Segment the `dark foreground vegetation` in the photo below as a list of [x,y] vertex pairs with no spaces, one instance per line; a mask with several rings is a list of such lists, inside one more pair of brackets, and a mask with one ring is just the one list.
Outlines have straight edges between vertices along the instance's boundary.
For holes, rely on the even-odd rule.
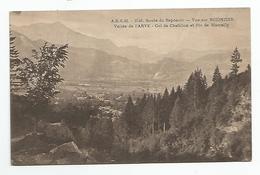
[[214,72],[211,86],[207,86],[207,81],[201,70],[197,69],[192,73],[183,87],[178,86],[170,90],[166,89],[163,94],[145,94],[140,98],[133,100],[130,95],[123,111],[114,110],[112,106],[97,98],[90,98],[86,92],[85,96],[69,102],[65,105],[55,104],[53,100],[58,92],[57,85],[63,80],[59,73],[59,69],[64,67],[67,56],[67,45],[59,46],[45,44],[38,52],[34,51],[33,58],[20,59],[13,43],[14,37],[11,37],[11,93],[12,163],[16,165],[55,164],[83,164],[106,163],[134,163],[157,162],[185,162],[218,161],[251,161],[251,91],[250,64],[244,72],[238,73],[238,63],[242,61],[236,48],[231,58],[232,66],[230,74],[222,78],[217,66]]

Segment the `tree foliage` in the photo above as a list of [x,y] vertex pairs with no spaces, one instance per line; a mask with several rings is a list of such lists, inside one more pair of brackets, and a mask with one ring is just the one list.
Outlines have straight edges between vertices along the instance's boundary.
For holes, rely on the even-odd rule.
[[15,41],[16,38],[17,37],[13,36],[11,29],[10,32],[10,38],[9,42],[10,42],[9,48],[10,56],[10,85],[11,93],[18,89],[22,86],[22,82],[20,81],[19,72],[19,66],[20,66],[22,62],[19,57],[19,53],[17,49],[16,50]]
[[219,84],[221,82],[222,78],[221,74],[219,70],[219,68],[217,65],[214,71],[212,80],[213,84],[214,85]]
[[125,119],[127,127],[127,131],[128,135],[133,136],[131,137],[135,137],[140,130],[139,131],[140,126],[140,122],[142,122],[138,120],[138,115],[137,117],[136,109],[135,107],[132,99],[130,95],[128,98],[128,99],[123,116]]
[[231,56],[231,61],[232,65],[230,75],[232,77],[236,76],[239,70],[239,66],[238,63],[242,62],[241,56],[239,50],[238,52],[238,48],[236,47]]
[[64,81],[59,72],[60,68],[65,66],[65,62],[68,58],[67,54],[68,54],[67,50],[68,46],[67,44],[63,46],[59,47],[45,43],[40,49],[39,51],[33,50],[33,55],[31,59],[27,58],[23,58],[23,67],[20,75],[22,78],[23,82],[26,86],[26,95],[28,99],[31,103],[32,107],[47,105],[50,101],[58,92],[57,87],[58,83]]
[[[231,77],[224,79],[221,78],[221,74],[216,66],[213,76],[214,82],[212,86],[207,87],[206,79],[200,70],[196,70],[191,74],[186,83],[183,90],[179,87],[168,95],[166,90],[163,96],[159,95],[155,96],[150,94],[141,116],[143,120],[143,133],[138,140],[131,145],[132,149],[137,150],[140,161],[154,161],[162,160],[168,162],[198,161],[227,160],[250,160],[251,153],[250,146],[250,130],[248,130],[250,123],[250,65],[247,71],[237,74],[238,81],[234,81]],[[164,132],[159,126],[157,130],[155,125],[160,126],[160,121],[163,121],[161,113],[167,111],[168,105],[172,107],[168,123],[170,127]],[[175,99],[173,104],[170,99],[167,105],[162,105],[164,97]],[[239,123],[242,129],[237,128],[239,132],[229,131]],[[248,129],[243,137],[236,137],[244,131],[244,127]],[[235,135],[236,139],[230,139]],[[139,155],[145,154],[144,158]],[[239,122],[234,125],[233,122]]]
[[63,79],[60,74],[60,67],[65,68],[65,62],[68,58],[67,44],[59,47],[53,44],[49,44],[45,43],[42,47],[40,47],[39,51],[33,50],[33,54],[32,58],[23,58],[21,66],[19,69],[20,71],[19,76],[22,82],[26,92],[25,96],[27,101],[30,105],[30,112],[33,116],[34,124],[34,132],[37,132],[37,124],[39,117],[48,111],[48,106],[54,96],[58,93],[57,86]]
[[184,92],[187,103],[188,101],[187,105],[192,109],[194,109],[196,110],[203,106],[205,104],[207,84],[205,75],[204,77],[200,69],[197,69],[191,74],[187,82],[184,87]]

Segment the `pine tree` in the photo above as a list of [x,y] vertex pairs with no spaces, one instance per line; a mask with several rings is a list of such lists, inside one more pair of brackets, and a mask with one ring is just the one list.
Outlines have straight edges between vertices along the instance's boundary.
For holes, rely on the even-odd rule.
[[231,61],[232,65],[230,75],[232,77],[236,76],[239,70],[239,66],[238,63],[241,62],[242,62],[241,55],[240,57],[240,52],[239,52],[237,47],[236,47],[231,56]]
[[16,37],[12,35],[12,32],[10,31],[10,64],[10,87],[11,93],[15,93],[13,92],[17,90],[22,86],[22,83],[19,77],[19,66],[20,66],[22,62],[19,58],[19,53],[17,49],[16,50],[15,41]]
[[163,99],[167,99],[169,97],[169,93],[167,88],[166,88],[163,95]]
[[124,117],[127,125],[127,132],[130,137],[136,137],[138,134],[139,133],[140,121],[138,121],[138,119],[136,109],[133,103],[132,97],[130,96],[129,95],[128,99],[125,109],[124,113]]
[[213,85],[215,85],[219,84],[222,79],[221,73],[220,72],[218,66],[216,66],[215,71],[214,70],[212,81],[213,81]]
[[247,66],[247,70],[250,75],[251,73],[251,65],[249,63]]
[[172,89],[169,96],[170,96],[170,99],[173,99],[175,95],[175,88],[173,86]]
[[202,89],[205,90],[206,90],[208,86],[207,81],[207,79],[205,75],[203,76],[202,85]]
[[247,68],[250,73],[251,71],[251,66],[252,65],[248,64]]
[[167,130],[169,127],[169,115],[170,113],[169,109],[170,111],[169,98],[169,93],[167,87],[164,92],[163,96],[160,103],[159,112],[159,128],[163,131]]
[[10,65],[11,69],[19,65],[21,61],[20,61],[19,57],[19,53],[14,44],[16,37],[12,35],[12,33],[10,30]]
[[197,69],[191,74],[184,88],[185,96],[185,100],[187,101],[187,105],[192,109],[197,110],[198,108],[203,106],[205,102],[206,96],[207,83],[206,76],[203,76],[201,70]]
[[177,96],[182,94],[182,88],[179,86],[178,85],[175,93],[177,99]]
[[155,131],[154,125],[156,122],[156,109],[155,104],[156,106],[153,96],[150,95],[148,98],[143,111],[142,114],[142,120],[143,122],[142,127],[142,131],[143,135],[147,135],[146,136],[154,133]]
[[[156,100],[157,98],[157,100],[155,101],[160,102],[162,98],[160,93],[158,93],[157,96]],[[158,104],[159,104],[159,103],[158,102]]]
[[134,105],[132,99],[131,95],[130,97],[129,95],[125,109],[125,114],[130,114],[128,115],[133,114],[134,109]]
[[139,115],[142,111],[147,101],[147,96],[148,95],[144,94],[141,100],[140,101],[140,102],[137,107],[137,113],[139,113]]
[[182,96],[183,95],[178,95],[173,108],[171,112],[169,121],[170,125],[171,128],[173,129],[181,127],[184,113],[184,102]]
[[160,93],[158,93],[156,98],[155,107],[155,112],[154,127],[155,131],[158,131],[159,130],[159,126],[160,120],[159,121],[160,114],[161,100],[162,98]]
[[169,96],[169,115],[171,111],[174,106],[175,101],[177,97],[177,90],[176,93],[174,88],[175,87],[173,87]]
[[248,81],[251,82],[251,67],[249,63],[247,66],[246,74],[247,72],[248,77]]

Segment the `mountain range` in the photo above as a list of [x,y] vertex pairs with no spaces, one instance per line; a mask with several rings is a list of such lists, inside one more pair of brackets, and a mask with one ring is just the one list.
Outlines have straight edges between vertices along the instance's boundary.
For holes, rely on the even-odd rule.
[[[59,45],[69,43],[69,60],[67,61],[65,69],[62,70],[62,75],[66,81],[82,81],[90,79],[99,80],[119,80],[123,81],[136,80],[143,80],[169,84],[183,84],[191,72],[200,67],[209,80],[211,79],[214,68],[218,65],[222,74],[225,75],[229,72],[231,63],[230,62],[230,57],[234,48],[230,48],[230,50],[211,50],[199,51],[190,49],[186,49],[174,51],[174,50],[166,54],[156,53],[147,49],[131,46],[122,47],[118,46],[108,39],[101,39],[86,35],[73,30],[61,23],[60,22],[49,24],[39,23],[26,26],[12,26],[13,35],[16,37],[15,44],[20,53],[20,57],[30,57],[32,48],[38,50],[40,46],[42,46],[45,41]],[[243,61],[241,64],[241,70],[244,70],[248,63],[250,65],[250,50],[247,48],[239,49]]]

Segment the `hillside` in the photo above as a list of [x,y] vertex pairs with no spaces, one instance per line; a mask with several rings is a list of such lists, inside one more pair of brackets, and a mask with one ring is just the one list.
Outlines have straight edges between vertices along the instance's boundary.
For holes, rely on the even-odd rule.
[[[70,101],[67,106],[60,106],[58,111],[53,111],[51,105],[48,112],[41,115],[41,119],[38,123],[38,134],[31,133],[22,135],[20,133],[29,133],[32,125],[32,114],[25,112],[28,108],[26,99],[15,95],[12,99],[12,126],[12,149],[12,160],[14,165],[51,164],[78,164],[109,163],[180,162],[250,161],[252,152],[251,148],[251,87],[250,68],[234,77],[225,78],[209,87],[199,87],[197,83],[204,84],[204,80],[196,79],[202,75],[199,69],[192,73],[184,88],[179,87],[169,93],[166,89],[164,94],[144,94],[143,98],[135,102],[129,97],[123,113],[112,108],[103,102],[90,96],[85,96],[84,100]],[[13,137],[15,133],[20,137]]]
[[58,23],[53,23],[49,24],[41,23],[34,24],[27,26],[14,26],[12,30],[18,31],[32,40],[36,40],[43,39],[46,41],[56,44],[67,43],[72,47],[83,48],[90,48],[100,50],[108,53],[113,55],[117,55],[122,57],[126,57],[131,60],[143,62],[155,62],[160,59],[159,55],[149,50],[143,48],[139,48],[135,46],[118,47],[111,41],[107,39],[101,39],[93,37],[74,31],[61,23],[57,22]]
[[[108,79],[114,80],[140,79],[140,77],[144,79],[149,79],[152,75],[149,74],[149,69],[150,67],[136,61],[130,60],[124,57],[109,54],[103,51],[91,48],[83,48],[69,47],[69,59],[66,64],[66,69],[62,70],[61,73],[66,81],[74,80],[72,81],[83,81],[89,79]],[[19,51],[21,57],[30,57],[32,49],[37,49],[44,44],[45,40],[38,40],[34,41],[22,34],[17,32],[14,32],[16,39],[15,43]]]
[[[250,69],[233,78],[229,78],[221,80],[221,84],[214,84],[210,87],[203,90],[198,89],[197,85],[193,84],[188,80],[185,87],[169,94],[165,91],[163,97],[147,97],[142,99],[132,110],[142,111],[137,113],[138,117],[133,121],[140,123],[141,137],[138,136],[139,134],[132,131],[133,135],[129,142],[129,150],[132,156],[133,162],[179,162],[214,161],[251,161],[251,88]],[[126,118],[130,118],[129,112],[124,114]],[[199,72],[194,72],[195,76]],[[193,89],[190,93],[188,89]],[[199,94],[193,94],[194,91]]]

